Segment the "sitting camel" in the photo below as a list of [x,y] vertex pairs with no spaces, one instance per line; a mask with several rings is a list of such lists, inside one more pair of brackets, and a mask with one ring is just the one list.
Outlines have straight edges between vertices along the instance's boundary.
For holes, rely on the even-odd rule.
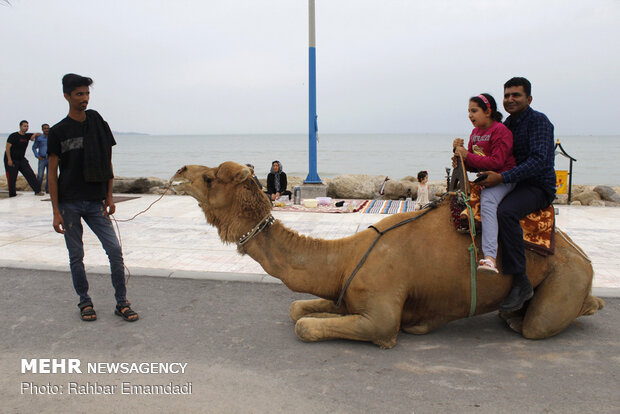
[[[370,228],[339,240],[325,240],[308,237],[286,228],[271,216],[271,204],[255,183],[248,168],[233,162],[226,162],[215,168],[193,165],[182,167],[173,179],[182,181],[182,187],[198,201],[209,223],[217,228],[221,240],[226,243],[237,243],[239,253],[247,254],[260,263],[266,272],[279,279],[293,291],[313,294],[322,299],[294,301],[290,308],[297,336],[304,341],[317,341],[339,338],[371,342],[383,348],[394,347],[399,330],[414,334],[425,334],[451,321],[468,317],[471,305],[469,238],[455,232],[451,222],[448,202],[443,202],[435,209],[391,215]],[[516,313],[501,315],[512,328],[527,338],[540,339],[560,333],[578,316],[593,314],[604,306],[604,301],[591,295],[593,270],[588,259],[567,236],[560,232],[556,242],[555,255],[546,258],[527,252],[527,270],[536,293],[527,307]],[[478,274],[474,315],[495,311],[510,289],[512,280],[508,275]],[[425,216],[386,233],[366,257],[369,246],[375,241],[378,232],[417,215]],[[365,260],[338,301],[344,286],[364,256]]]

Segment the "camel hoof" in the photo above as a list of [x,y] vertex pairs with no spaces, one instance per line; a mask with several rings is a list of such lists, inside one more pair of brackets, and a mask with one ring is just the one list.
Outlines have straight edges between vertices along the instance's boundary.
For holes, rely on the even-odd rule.
[[303,312],[303,307],[296,301],[291,304],[289,311],[290,316],[294,322],[296,322],[303,317],[304,313]]
[[296,322],[295,327],[295,333],[299,339],[305,342],[315,342],[324,339],[316,333],[317,329],[313,326],[317,321],[313,318],[301,318]]

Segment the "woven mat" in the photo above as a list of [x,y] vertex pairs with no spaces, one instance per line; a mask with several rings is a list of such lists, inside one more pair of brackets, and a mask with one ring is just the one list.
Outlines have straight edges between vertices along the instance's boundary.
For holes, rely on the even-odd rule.
[[359,210],[361,213],[376,214],[393,214],[414,211],[414,201],[400,200],[366,200]]

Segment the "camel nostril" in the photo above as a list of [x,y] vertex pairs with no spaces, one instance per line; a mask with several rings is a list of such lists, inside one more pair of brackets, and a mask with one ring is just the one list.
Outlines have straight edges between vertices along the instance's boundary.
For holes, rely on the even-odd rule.
[[178,170],[176,174],[180,175],[181,174],[185,172],[186,170],[187,172],[187,167],[186,166],[182,167],[182,168]]

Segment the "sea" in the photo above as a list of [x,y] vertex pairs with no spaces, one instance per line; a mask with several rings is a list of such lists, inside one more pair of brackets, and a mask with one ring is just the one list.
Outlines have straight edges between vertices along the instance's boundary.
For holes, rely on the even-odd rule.
[[[255,165],[255,172],[259,178],[266,178],[273,160],[280,160],[287,175],[306,178],[309,172],[308,159],[309,137],[303,134],[259,134],[217,135],[152,135],[115,133],[117,144],[113,150],[114,175],[126,177],[144,177],[151,176],[169,180],[180,167],[189,164],[216,166],[225,161],[233,161],[244,164],[249,163]],[[317,143],[317,172],[320,178],[332,178],[346,174],[365,174],[400,179],[407,176],[416,176],[420,170],[428,170],[430,181],[445,181],[446,168],[451,166],[452,142],[459,135],[441,134],[320,134]],[[620,136],[556,136],[564,151],[576,160],[572,164],[572,184],[620,186]],[[556,151],[556,170],[569,170],[569,159],[561,154],[558,147]],[[31,164],[36,173],[36,165],[29,146]],[[468,136],[460,136],[467,142]]]

